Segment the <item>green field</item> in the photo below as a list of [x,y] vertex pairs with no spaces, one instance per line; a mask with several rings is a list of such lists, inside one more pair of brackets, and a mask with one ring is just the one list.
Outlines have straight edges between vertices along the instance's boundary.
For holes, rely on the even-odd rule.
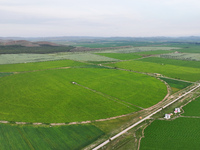
[[4,73],[0,72],[0,77],[11,75],[13,73]]
[[182,89],[183,89],[192,84],[192,83],[180,81],[167,78],[162,78],[161,76],[160,80],[161,79],[168,83],[172,89],[173,94],[174,93]]
[[165,52],[171,50],[176,50],[181,48],[175,47],[152,47],[148,46],[150,47],[132,47],[128,48],[116,49],[111,49],[111,50],[109,49],[105,50],[107,49],[99,51],[101,53],[135,53],[139,52],[140,54],[140,52],[155,51],[163,51]]
[[128,53],[95,53],[95,54],[108,57],[117,59],[121,60],[125,60],[136,59],[141,58],[143,56],[155,55],[159,54],[163,54],[170,53],[174,52],[174,50],[156,50],[154,51],[144,51],[140,52]]
[[200,45],[189,44],[186,44],[182,45],[178,45],[182,47],[182,48],[178,50],[179,52],[188,53],[200,53]]
[[159,73],[161,74],[172,78],[185,80],[190,81],[195,81],[200,80],[200,75],[199,77],[200,72],[200,68],[197,68],[185,67],[174,64],[174,65],[167,64],[157,63],[150,62],[140,61],[141,59],[137,61],[135,60],[119,62],[111,64],[108,64],[108,67],[109,66],[126,69],[131,70],[148,73]]
[[139,52],[135,52],[135,54],[143,56],[153,55],[162,54],[172,53],[176,51],[174,50],[152,50],[154,51],[149,51]]
[[171,121],[165,121],[157,120],[155,121],[149,126],[144,130],[144,134],[145,138],[142,138],[140,148],[140,150],[173,150],[171,149],[180,150],[188,150],[190,149],[195,150],[199,150],[200,144],[199,140],[200,134],[200,130],[199,126],[200,122],[200,119],[196,118],[197,119],[191,118],[178,118],[178,119]]
[[66,60],[59,60],[55,61],[51,61],[41,62],[29,63],[13,64],[8,64],[0,65],[0,72],[19,72],[28,71],[41,70],[57,68],[63,67],[67,67],[82,66],[86,65],[85,63],[77,62],[78,61]]
[[150,57],[146,58],[138,60],[139,61],[148,62],[155,63],[163,65],[169,64],[167,65],[173,65],[185,67],[198,68],[200,68],[200,62],[198,61],[192,61],[180,60],[170,59],[155,57]]
[[[165,84],[156,79],[148,76],[130,72],[108,69],[82,68],[72,68],[70,69],[65,69],[49,70],[17,74],[0,78],[1,85],[0,89],[1,91],[0,120],[33,122],[68,122],[101,119],[130,113],[141,109],[132,105],[131,104],[147,108],[162,100],[167,93]],[[101,92],[106,95],[100,94],[83,87],[82,86],[88,87],[94,90]],[[73,81],[83,85],[81,86],[72,84]],[[132,103],[130,104],[126,103],[127,102]]]
[[139,55],[137,55],[133,53],[95,53],[95,54],[108,57],[117,59],[122,60],[127,60],[141,58],[141,56]]
[[65,149],[76,150],[80,149],[96,140],[99,137],[104,134],[102,131],[94,126],[90,125],[73,125],[69,126],[51,127],[43,127],[21,126],[1,124],[0,124],[0,149],[3,150],[30,150],[36,149],[39,150],[47,150],[45,149],[52,150],[63,150]]
[[200,110],[199,112],[200,102],[200,97],[196,99],[185,106],[183,107],[184,111],[185,112],[181,115],[186,116],[200,116]]

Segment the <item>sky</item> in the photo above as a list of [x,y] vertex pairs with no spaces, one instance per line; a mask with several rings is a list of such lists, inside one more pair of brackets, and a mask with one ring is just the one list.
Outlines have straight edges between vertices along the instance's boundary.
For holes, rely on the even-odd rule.
[[200,36],[200,0],[0,0],[0,37],[37,37],[60,36],[83,36],[120,37],[140,37],[163,36]]

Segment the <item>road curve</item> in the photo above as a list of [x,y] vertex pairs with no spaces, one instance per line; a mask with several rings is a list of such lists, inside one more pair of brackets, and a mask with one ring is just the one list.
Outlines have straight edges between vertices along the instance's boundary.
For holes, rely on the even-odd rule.
[[171,102],[167,104],[161,108],[157,110],[151,114],[137,122],[129,127],[122,131],[116,135],[105,141],[96,147],[91,150],[97,150],[101,148],[110,142],[110,140],[113,140],[125,133],[134,127],[141,123],[147,119],[148,119],[155,114],[159,112],[163,109],[167,107],[173,103],[177,101],[183,97],[190,93],[199,87],[200,87],[200,84],[198,84],[198,85],[189,91],[182,95],[177,98]]

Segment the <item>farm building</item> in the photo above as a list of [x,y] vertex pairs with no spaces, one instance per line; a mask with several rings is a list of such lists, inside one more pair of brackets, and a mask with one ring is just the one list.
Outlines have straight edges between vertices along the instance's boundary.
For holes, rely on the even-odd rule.
[[76,82],[72,82],[72,84],[78,84]]
[[181,113],[180,108],[175,108],[174,114],[175,113],[180,113],[180,111]]
[[165,119],[170,119],[171,115],[169,114],[165,114],[165,118],[164,116]]

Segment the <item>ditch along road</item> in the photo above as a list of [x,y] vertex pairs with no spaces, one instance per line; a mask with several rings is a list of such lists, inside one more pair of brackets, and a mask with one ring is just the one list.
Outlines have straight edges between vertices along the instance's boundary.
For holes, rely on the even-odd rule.
[[154,115],[170,105],[179,100],[185,96],[189,94],[195,90],[200,87],[200,84],[197,85],[193,88],[187,92],[180,96],[174,100],[170,102],[162,107],[158,109],[144,118],[137,122],[132,125],[119,133],[116,135],[110,138],[94,148],[91,150],[97,150],[101,148],[107,144],[111,141],[117,138],[131,129],[138,125],[144,121],[148,119]]

